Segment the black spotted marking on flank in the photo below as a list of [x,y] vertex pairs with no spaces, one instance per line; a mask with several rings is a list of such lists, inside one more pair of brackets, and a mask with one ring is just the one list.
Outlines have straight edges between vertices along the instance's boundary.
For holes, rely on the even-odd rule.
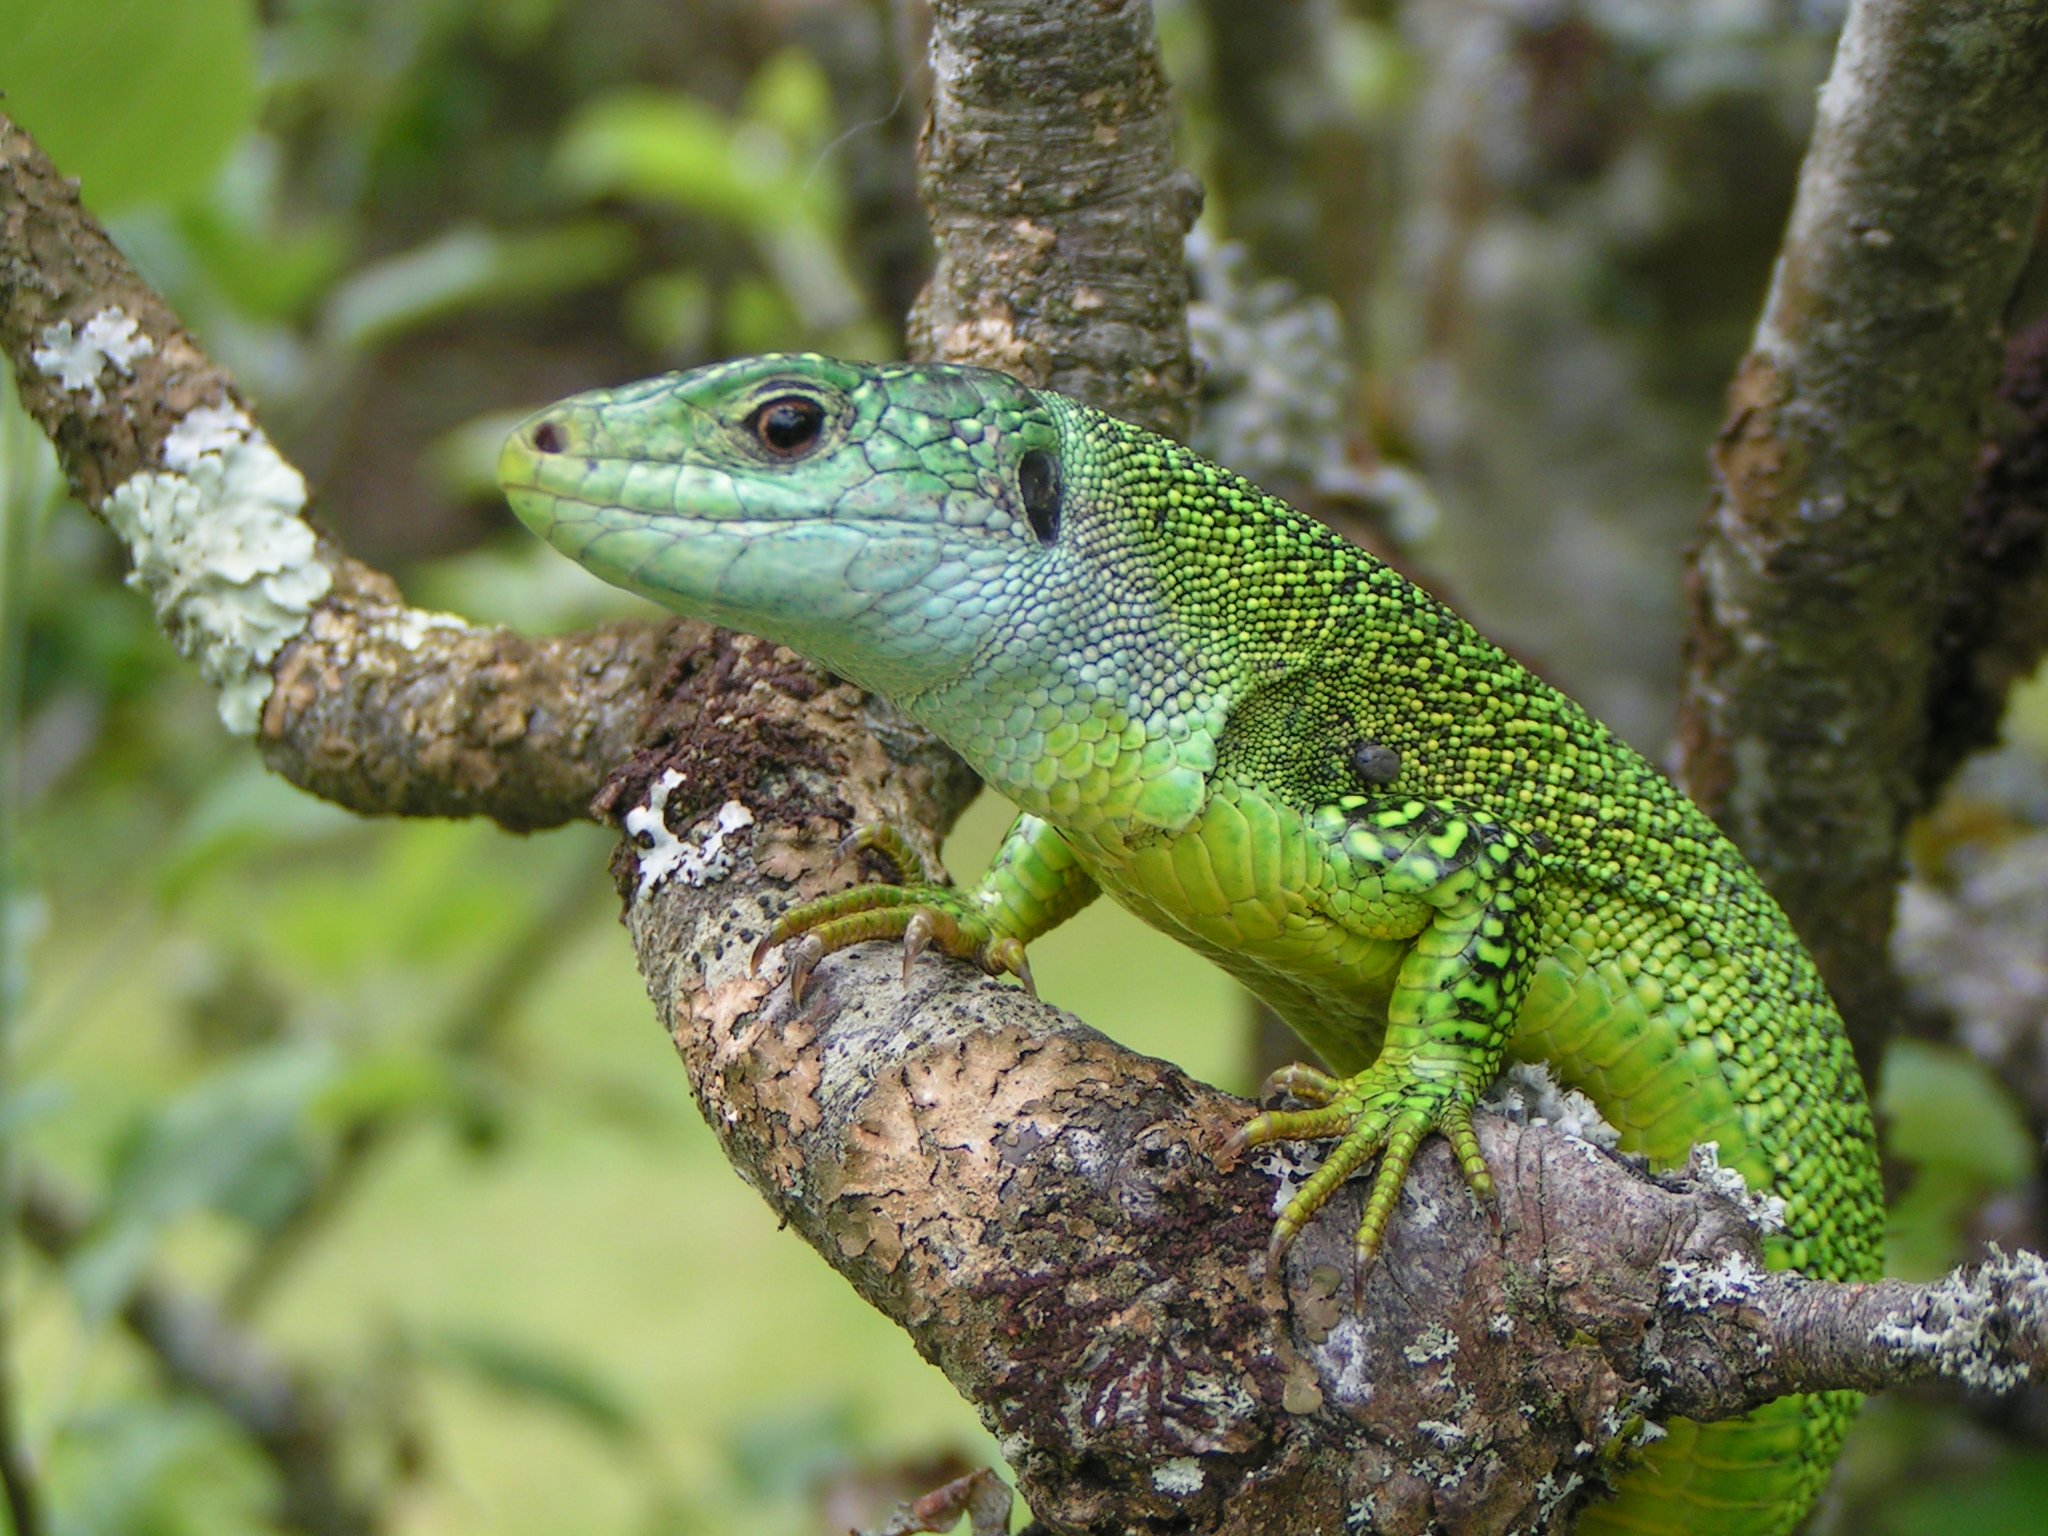
[[1393,784],[1399,776],[1402,768],[1402,759],[1398,750],[1384,743],[1362,739],[1352,745],[1349,758],[1351,769],[1363,783],[1377,787],[1383,787]]
[[1018,462],[1017,482],[1024,509],[1034,532],[1042,544],[1051,545],[1058,538],[1063,496],[1063,479],[1059,457],[1044,449],[1032,449],[1024,454]]

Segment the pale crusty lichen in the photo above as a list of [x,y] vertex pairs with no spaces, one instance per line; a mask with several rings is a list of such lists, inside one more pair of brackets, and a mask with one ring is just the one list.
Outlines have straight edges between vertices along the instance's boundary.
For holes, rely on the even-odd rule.
[[1668,1261],[1659,1266],[1663,1279],[1663,1303],[1677,1311],[1701,1312],[1728,1305],[1741,1305],[1750,1301],[1766,1273],[1745,1255],[1730,1251],[1712,1262],[1684,1260]]
[[41,334],[41,345],[31,352],[31,360],[67,392],[84,392],[95,407],[104,401],[99,381],[102,371],[110,366],[125,377],[131,373],[133,362],[155,350],[151,339],[141,332],[137,321],[116,306],[98,312],[76,330],[67,319],[45,327]]
[[645,805],[628,809],[623,820],[624,831],[639,844],[637,897],[643,897],[668,879],[676,878],[693,887],[700,887],[729,873],[733,855],[727,844],[728,836],[754,823],[753,815],[740,801],[728,801],[715,812],[706,831],[693,843],[686,843],[670,830],[666,820],[668,796],[682,783],[682,776],[671,768],[657,780]]
[[1205,1471],[1198,1459],[1190,1455],[1169,1459],[1152,1470],[1151,1479],[1156,1490],[1174,1497],[1190,1497],[1201,1491],[1205,1481]]
[[[311,528],[299,517],[307,498],[304,480],[241,410],[225,404],[196,408],[174,427],[162,446],[163,471],[136,473],[101,503],[102,516],[128,545],[134,564],[128,583],[149,592],[163,630],[219,691],[220,718],[233,732],[254,734],[273,686],[268,663],[298,634],[332,581]],[[65,379],[68,362],[45,364]],[[103,316],[87,323],[83,338]]]
[[1489,1090],[1487,1100],[1519,1123],[1533,1125],[1550,1125],[1575,1138],[1610,1151],[1619,1145],[1619,1134],[1584,1093],[1562,1086],[1546,1065],[1540,1062],[1511,1063]]
[[2012,1340],[2040,1331],[2048,1317],[2048,1259],[2023,1250],[2008,1255],[1993,1243],[1987,1261],[1972,1271],[1956,1271],[1926,1290],[1926,1296],[1912,1316],[1889,1319],[1877,1327],[1874,1336],[1902,1362],[1929,1359],[1948,1377],[1976,1391],[2009,1392],[2029,1380],[2027,1361],[2011,1347]]
[[472,631],[474,627],[466,620],[456,615],[405,606],[371,625],[370,633],[374,639],[409,652],[417,651],[432,635],[448,636]]
[[1739,1170],[1720,1164],[1718,1141],[1710,1140],[1697,1144],[1691,1150],[1683,1176],[1706,1185],[1741,1208],[1749,1220],[1765,1235],[1781,1233],[1786,1227],[1786,1203],[1783,1198],[1768,1191],[1752,1190]]

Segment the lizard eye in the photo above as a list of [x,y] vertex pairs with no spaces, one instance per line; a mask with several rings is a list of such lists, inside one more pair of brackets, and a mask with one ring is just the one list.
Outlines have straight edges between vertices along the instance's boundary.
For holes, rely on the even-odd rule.
[[1025,453],[1018,463],[1017,478],[1022,503],[1033,530],[1043,545],[1051,545],[1058,537],[1063,488],[1060,461],[1053,453],[1034,448]]
[[817,445],[825,419],[824,409],[818,402],[803,396],[791,395],[772,399],[756,409],[748,419],[748,426],[762,447],[775,457],[793,459],[804,455]]

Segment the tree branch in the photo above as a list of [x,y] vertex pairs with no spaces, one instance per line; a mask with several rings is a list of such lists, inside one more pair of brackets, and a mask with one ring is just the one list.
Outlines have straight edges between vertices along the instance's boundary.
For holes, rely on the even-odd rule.
[[[1561,1133],[1482,1116],[1481,1144],[1502,1188],[1495,1219],[1476,1209],[1441,1144],[1418,1160],[1386,1249],[1361,1286],[1350,1253],[1363,1190],[1349,1185],[1268,1278],[1263,1253],[1278,1197],[1313,1166],[1314,1153],[1273,1152],[1226,1171],[1213,1156],[1252,1107],[1117,1046],[1063,1013],[961,966],[922,959],[903,982],[897,954],[864,946],[824,960],[794,1005],[776,959],[750,975],[754,942],[783,907],[852,880],[831,853],[847,826],[881,818],[928,842],[948,814],[926,763],[894,759],[875,743],[857,690],[824,682],[763,643],[735,638],[715,669],[722,684],[678,690],[662,707],[674,759],[652,751],[606,791],[611,815],[638,812],[641,846],[618,865],[631,932],[658,1015],[668,1022],[702,1111],[740,1174],[870,1302],[904,1327],[998,1434],[1033,1510],[1054,1530],[1231,1533],[1340,1526],[1366,1508],[1380,1531],[1561,1529],[1580,1487],[1615,1465],[1643,1418],[1725,1418],[1787,1391],[1876,1386],[1938,1373],[1997,1386],[2048,1376],[2048,1270],[2027,1254],[1934,1287],[1841,1285],[1764,1272],[1746,1207],[1727,1198],[1727,1175],[1661,1178]],[[697,756],[758,735],[796,768],[753,781],[740,816]]]
[[[268,448],[229,378],[210,361],[79,204],[77,192],[24,133],[0,116],[0,343],[29,412],[56,445],[76,496],[121,532],[170,634],[222,689],[224,718],[256,738],[270,769],[320,797],[363,813],[488,817],[519,831],[580,819],[605,770],[631,751],[645,694],[688,639],[677,629],[634,624],[539,640],[406,606],[388,577],[354,561],[299,520],[304,482]],[[269,638],[253,649],[242,639],[254,622]]]
[[1904,820],[1922,805],[1937,627],[1953,585],[1965,501],[2000,360],[1999,333],[2048,168],[2048,120],[2039,85],[2048,75],[2048,14],[2029,0],[1857,0],[1838,47],[1769,300],[1736,378],[1714,457],[1716,488],[1689,580],[1693,616],[1680,721],[1686,784],[1753,860],[1813,951],[1847,1016],[1867,1073],[1891,1026],[1896,990],[1884,961]]
[[1172,151],[1173,114],[1145,0],[934,0],[933,103],[921,149],[920,184],[937,248],[936,268],[909,325],[912,356],[996,367],[1034,385],[1061,390],[1158,431],[1184,438],[1194,379],[1186,322],[1188,282],[1181,244],[1200,207],[1200,185],[1178,166]]
[[1996,741],[2010,688],[2033,673],[2048,650],[2048,320],[2040,320],[2012,340],[1995,397],[2006,416],[1980,455],[1976,479],[1964,508],[1960,567],[1936,639],[1937,672],[1930,690],[1930,740],[1919,789],[1928,804],[1970,753]]

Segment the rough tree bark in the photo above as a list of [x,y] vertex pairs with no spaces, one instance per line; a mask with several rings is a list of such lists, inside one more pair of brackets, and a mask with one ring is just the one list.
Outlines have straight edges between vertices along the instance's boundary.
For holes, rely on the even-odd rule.
[[[849,825],[882,817],[931,844],[972,789],[952,755],[872,701],[767,645],[686,625],[556,641],[557,651],[403,608],[384,580],[323,547],[328,583],[300,635],[278,652],[256,734],[274,767],[344,805],[544,822],[604,757],[626,759],[597,802],[629,835],[616,865],[649,993],[736,1168],[873,1304],[900,1322],[998,1430],[1037,1512],[1059,1530],[1247,1531],[1370,1523],[1382,1531],[1552,1529],[1644,1417],[1731,1414],[1786,1390],[1904,1380],[1938,1370],[1996,1384],[2044,1370],[2048,1274],[2028,1255],[1940,1287],[1837,1287],[1757,1272],[1750,1212],[1714,1177],[1657,1179],[1562,1132],[1483,1116],[1482,1142],[1503,1189],[1497,1213],[1476,1211],[1439,1146],[1420,1158],[1381,1260],[1362,1285],[1348,1266],[1355,1203],[1341,1199],[1270,1276],[1262,1258],[1277,1186],[1301,1176],[1292,1152],[1269,1152],[1226,1174],[1209,1156],[1250,1107],[1124,1050],[1047,1006],[936,958],[900,979],[897,955],[865,947],[827,960],[802,1003],[747,961],[777,910],[853,877],[831,854]],[[943,253],[918,335],[942,356],[999,361],[1165,424],[1186,378],[1176,247],[1194,199],[1168,156],[1163,99],[1143,0],[938,6],[929,177],[968,190],[934,215]],[[89,504],[151,469],[195,408],[233,400],[232,389],[113,252],[23,136],[0,122],[0,342]],[[135,325],[108,366],[51,365],[53,326],[75,335],[116,309]]]
[[1200,208],[1200,186],[1173,157],[1170,92],[1154,46],[1149,6],[1122,0],[1093,5],[1012,0],[934,0],[934,98],[921,149],[920,185],[936,241],[935,271],[910,321],[911,355],[998,368],[1034,385],[1073,394],[1160,432],[1184,438],[1195,379],[1186,322],[1188,283],[1181,245]]
[[1734,384],[1714,456],[1715,492],[1688,580],[1693,611],[1680,720],[1685,784],[1754,862],[1818,960],[1847,1018],[1867,1075],[1895,1022],[1898,987],[1885,960],[1905,820],[1925,804],[1942,617],[1958,587],[1964,510],[2002,357],[2002,319],[2026,254],[2048,162],[2048,11],[2029,0],[1860,0],[1851,9],[1826,88],[1770,295]]

